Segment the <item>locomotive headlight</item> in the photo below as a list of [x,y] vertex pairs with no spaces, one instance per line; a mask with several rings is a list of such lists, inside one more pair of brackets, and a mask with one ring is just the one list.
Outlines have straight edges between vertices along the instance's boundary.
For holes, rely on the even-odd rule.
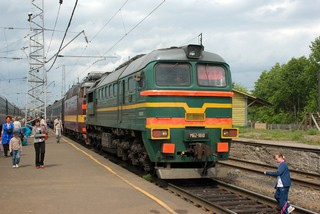
[[151,129],[151,139],[168,139],[170,138],[170,134],[169,129]]
[[232,128],[228,129],[222,129],[221,132],[221,138],[225,139],[234,138],[238,138],[238,128]]
[[201,45],[188,45],[183,48],[185,52],[187,57],[189,58],[196,59],[200,58],[203,50],[204,50],[204,47]]

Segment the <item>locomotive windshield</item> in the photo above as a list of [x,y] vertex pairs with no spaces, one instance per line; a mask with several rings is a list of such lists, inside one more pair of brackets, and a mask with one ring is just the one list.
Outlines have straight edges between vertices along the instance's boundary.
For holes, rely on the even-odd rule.
[[185,63],[160,63],[156,65],[155,70],[155,75],[156,85],[161,86],[190,86],[191,84],[191,68],[189,64]]
[[208,65],[198,65],[197,68],[197,73],[198,85],[201,86],[223,87],[227,86],[226,85],[226,73],[224,68],[220,66]]

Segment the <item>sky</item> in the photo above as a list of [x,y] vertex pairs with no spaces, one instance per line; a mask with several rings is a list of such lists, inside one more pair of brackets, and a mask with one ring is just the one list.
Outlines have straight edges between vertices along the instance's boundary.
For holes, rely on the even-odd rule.
[[[120,0],[116,1],[100,0],[79,0],[75,8],[76,0],[66,0],[60,5],[58,0],[44,1],[44,44],[45,56],[47,60],[54,56],[59,49],[69,23],[71,23],[63,43],[64,48],[59,54],[64,56],[50,61],[45,64],[47,71],[48,104],[61,98],[62,94],[74,84],[83,79],[89,72],[104,72],[112,70],[122,63],[138,54],[148,53],[155,49],[201,43],[199,34],[202,34],[202,43],[205,50],[219,54],[230,66],[233,82],[240,84],[249,90],[253,90],[256,82],[263,71],[268,71],[277,63],[284,64],[294,57],[309,56],[311,43],[320,35],[320,0],[182,0]],[[28,19],[28,13],[37,14],[30,1],[12,0],[0,0],[0,87],[1,95],[22,108],[25,104],[27,85],[26,77],[30,68],[29,61],[29,43],[32,33]],[[64,85],[62,73],[65,68]],[[71,14],[74,9],[74,14],[71,21]]]

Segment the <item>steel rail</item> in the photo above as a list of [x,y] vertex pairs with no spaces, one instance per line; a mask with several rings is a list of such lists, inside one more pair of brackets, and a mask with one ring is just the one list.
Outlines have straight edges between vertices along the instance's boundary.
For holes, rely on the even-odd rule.
[[169,183],[169,190],[173,192],[181,197],[194,203],[195,204],[215,213],[275,213],[276,211],[277,202],[272,199],[265,199],[265,196],[222,182],[215,179],[207,179],[211,182],[205,185],[196,183],[195,186],[185,186],[179,183],[175,184]]
[[[265,164],[261,163],[258,163],[246,160],[235,158],[229,157],[228,160],[236,161],[250,164],[258,165],[258,166],[270,168],[277,169],[277,167],[275,166]],[[295,172],[293,173],[301,174],[305,176],[312,176],[320,179],[320,174],[312,173],[308,172],[300,171],[294,169],[290,169],[290,172]]]
[[[270,171],[270,166],[262,166],[258,164],[250,162],[247,162],[240,160],[240,162],[245,162],[245,164],[250,164],[254,167],[245,166],[241,166],[234,163],[232,163],[229,161],[220,161],[217,163],[224,165],[231,166],[229,167],[234,167],[248,171],[250,171],[256,173],[261,174],[265,171]],[[319,176],[317,177],[311,178],[313,180],[310,180],[310,178],[311,176],[303,178],[307,180],[304,180],[300,179],[293,173],[292,172],[291,179],[291,180],[298,183],[302,185],[306,185],[308,187],[314,188],[320,190],[320,180]],[[268,168],[263,170],[262,169],[258,169],[255,167],[253,166],[258,166]],[[299,176],[301,176],[300,174]]]
[[253,145],[258,146],[267,145],[271,147],[282,148],[294,149],[295,150],[307,152],[311,152],[315,153],[320,154],[320,149],[318,148],[310,148],[297,146],[293,145],[289,145],[281,144],[282,145],[270,143],[261,141],[257,142],[255,140],[249,139],[243,140],[237,139],[233,139],[232,143],[236,144],[237,143],[242,144]]
[[215,213],[228,214],[236,214],[236,212],[234,212],[228,209],[224,208],[223,207],[208,201],[191,193],[188,192],[182,188],[179,187],[173,184],[169,183],[167,189],[175,194],[176,194],[182,198],[186,199],[196,205],[202,207],[207,210],[212,211]]
[[[219,185],[223,186],[223,188],[227,188],[231,190],[229,191],[238,191],[239,194],[243,195],[252,199],[253,200],[257,200],[262,202],[268,205],[273,206],[271,205],[275,206],[277,203],[275,199],[259,194],[242,188],[234,186],[218,180],[214,179]],[[317,214],[316,212],[294,205],[290,204],[295,207],[295,212],[293,213],[304,214]]]

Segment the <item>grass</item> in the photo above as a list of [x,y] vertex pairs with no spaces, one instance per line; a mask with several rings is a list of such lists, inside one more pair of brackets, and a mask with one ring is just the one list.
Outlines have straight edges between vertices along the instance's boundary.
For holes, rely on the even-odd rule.
[[296,141],[302,143],[316,145],[320,145],[320,131],[314,130],[316,129],[312,129],[305,131],[300,131],[302,130],[297,131],[283,130],[271,130],[255,129],[243,127],[239,128],[239,137],[242,138],[249,138],[254,139],[269,140],[290,141]]
[[152,175],[150,174],[145,174],[147,175],[143,175],[142,178],[148,181],[152,181]]

